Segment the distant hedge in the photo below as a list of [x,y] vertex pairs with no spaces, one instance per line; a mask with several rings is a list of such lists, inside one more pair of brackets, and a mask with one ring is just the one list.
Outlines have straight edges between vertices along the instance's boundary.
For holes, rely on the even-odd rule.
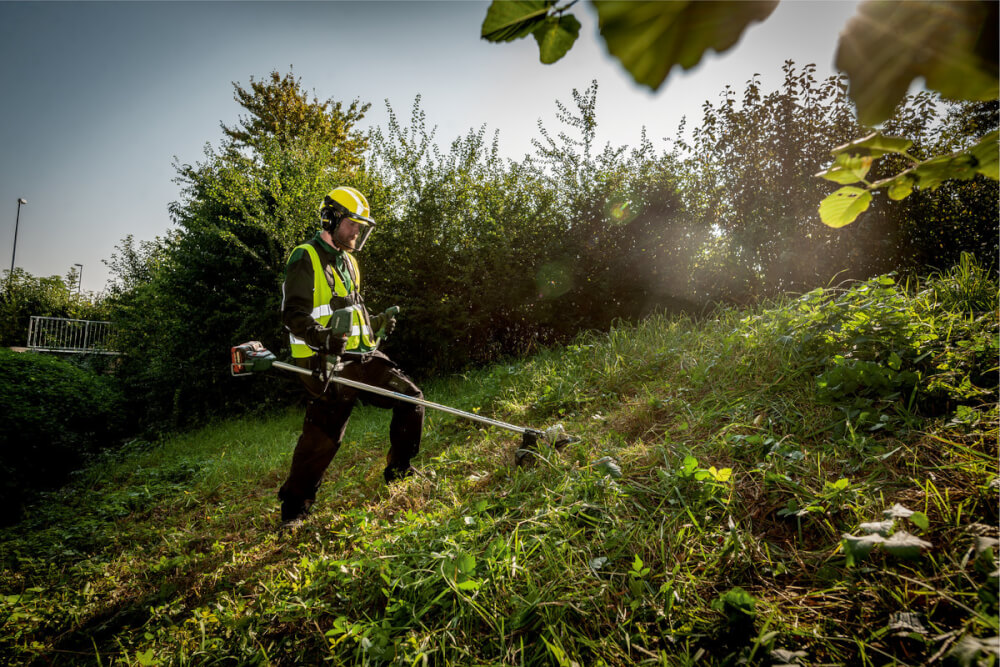
[[87,455],[116,442],[122,435],[122,396],[112,378],[94,373],[72,362],[48,355],[0,350],[0,485],[0,525],[16,520],[25,501],[37,491],[55,487],[63,482],[68,472],[80,466]]

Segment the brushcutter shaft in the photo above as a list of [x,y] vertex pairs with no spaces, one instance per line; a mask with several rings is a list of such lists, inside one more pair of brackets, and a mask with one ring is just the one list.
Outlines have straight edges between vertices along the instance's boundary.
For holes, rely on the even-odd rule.
[[[454,415],[521,434],[543,435],[541,433],[527,428],[518,426],[472,413],[411,396],[344,378],[335,375],[330,378],[331,382],[396,399]],[[307,369],[280,361],[274,361],[271,365],[278,368],[305,375],[313,376],[313,372]]]

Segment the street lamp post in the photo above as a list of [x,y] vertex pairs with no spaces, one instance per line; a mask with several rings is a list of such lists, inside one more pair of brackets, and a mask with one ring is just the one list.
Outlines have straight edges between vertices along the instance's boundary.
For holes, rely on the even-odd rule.
[[12,278],[16,253],[16,245],[19,222],[19,215],[21,206],[27,204],[27,200],[23,198],[19,198],[17,203],[18,203],[15,227],[15,229],[11,267],[9,275],[9,279]]
[[73,265],[79,268],[78,279],[78,296],[81,292],[82,284],[82,277],[83,265],[78,263]]

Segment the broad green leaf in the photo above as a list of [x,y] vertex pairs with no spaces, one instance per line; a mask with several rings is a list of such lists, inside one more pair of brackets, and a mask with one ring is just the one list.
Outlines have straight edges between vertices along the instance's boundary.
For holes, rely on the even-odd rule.
[[913,511],[897,503],[894,506],[887,510],[882,511],[885,518],[909,518],[913,513]]
[[895,525],[895,521],[891,519],[879,522],[870,522],[860,524],[860,530],[867,534],[877,534],[883,537],[888,536],[892,531]]
[[849,185],[864,180],[870,169],[874,158],[870,156],[856,156],[845,153],[836,155],[835,163],[831,167],[816,174],[816,176],[845,185]]
[[709,470],[709,472],[715,481],[722,482],[727,482],[731,478],[732,472],[732,468],[725,468],[717,470],[713,465]]
[[875,125],[889,118],[915,78],[924,77],[926,87],[950,99],[979,100],[997,99],[998,73],[996,51],[998,23],[996,3],[980,1],[956,2],[935,1],[921,2],[899,2],[891,0],[869,0],[860,4],[857,12],[842,31],[836,58],[836,67],[848,75],[850,82],[849,94],[857,106],[860,121],[867,125]]
[[456,587],[461,590],[473,590],[477,589],[481,587],[481,581],[470,579],[465,581],[457,583]]
[[562,58],[570,49],[578,38],[581,25],[573,15],[563,15],[557,17],[553,16],[546,19],[533,33],[539,48],[541,62],[545,64],[552,64]]
[[878,132],[866,136],[835,148],[831,151],[832,155],[848,154],[856,156],[869,156],[875,158],[891,153],[904,153],[914,144],[911,140],[900,137],[885,136]]
[[998,170],[998,138],[1000,131],[996,130],[986,135],[977,145],[972,148],[970,152],[976,159],[977,163],[976,168],[978,172],[986,176],[995,180],[1000,180],[1000,170]]
[[980,639],[970,634],[966,634],[950,649],[946,655],[954,664],[964,667],[971,667],[983,664],[995,664],[995,658],[1000,657],[1000,635],[984,639]]
[[839,478],[835,483],[825,482],[824,485],[824,491],[829,492],[835,492],[847,489],[849,487],[850,483],[849,479],[845,478]]
[[889,367],[894,370],[899,370],[902,364],[902,360],[897,353],[893,351],[890,355],[888,362]]
[[659,89],[675,64],[689,70],[699,63],[707,50],[712,49],[721,53],[733,46],[750,23],[766,19],[777,5],[777,1],[731,1],[709,2],[687,1],[663,2],[656,1],[594,0],[600,31],[611,54],[618,59],[636,82],[655,90]]
[[545,21],[550,7],[555,3],[551,0],[494,0],[489,7],[481,29],[481,37],[491,42],[509,42],[526,36],[532,33]]
[[898,531],[882,543],[882,549],[896,557],[903,558],[913,558],[919,555],[922,549],[932,547],[931,543],[925,541],[905,531]]
[[602,474],[611,476],[613,479],[617,479],[621,477],[622,473],[621,469],[612,457],[605,456],[594,462],[593,466]]
[[972,155],[963,153],[935,157],[920,163],[909,171],[916,179],[919,186],[924,189],[934,189],[947,180],[965,180],[973,178],[977,173],[976,160]]
[[922,512],[915,512],[908,518],[912,523],[925,532],[929,529],[929,518]]
[[890,199],[898,201],[907,198],[912,192],[915,181],[914,177],[907,173],[902,173],[891,179],[888,179],[888,195]]
[[636,572],[642,571],[644,565],[644,561],[636,554],[632,565],[632,570]]
[[853,186],[845,186],[824,198],[819,206],[819,213],[822,221],[830,227],[839,228],[851,223],[870,206],[872,198],[871,193],[864,189]]
[[845,552],[850,560],[855,561],[861,560],[868,555],[875,545],[883,543],[886,539],[876,533],[858,537],[853,535],[847,534],[842,535],[843,540],[842,544]]
[[476,566],[476,558],[472,555],[463,553],[457,558],[456,562],[459,572],[466,575],[470,575],[474,574]]

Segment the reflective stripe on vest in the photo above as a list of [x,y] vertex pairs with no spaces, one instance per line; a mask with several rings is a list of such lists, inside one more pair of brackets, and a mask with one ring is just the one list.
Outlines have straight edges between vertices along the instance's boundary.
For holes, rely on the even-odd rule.
[[[296,247],[306,251],[311,260],[314,276],[312,317],[322,326],[326,327],[333,313],[331,302],[334,292],[340,297],[348,297],[348,291],[337,270],[332,271],[334,278],[334,287],[332,291],[328,282],[316,249],[309,243]],[[363,308],[359,306],[351,306],[352,325],[344,350],[354,350],[359,348],[363,342],[370,350],[375,347],[371,330],[364,318]],[[294,358],[311,357],[317,352],[303,340],[289,332],[290,349]],[[360,285],[360,273],[359,268],[353,256],[345,252],[344,254],[354,270],[354,288],[356,292]]]

